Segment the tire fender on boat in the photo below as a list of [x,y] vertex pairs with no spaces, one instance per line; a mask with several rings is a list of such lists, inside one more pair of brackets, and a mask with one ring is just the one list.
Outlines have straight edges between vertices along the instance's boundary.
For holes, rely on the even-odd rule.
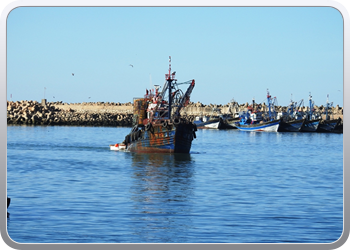
[[148,131],[149,131],[153,134],[154,133],[154,129],[151,123],[149,123],[145,126],[145,130]]

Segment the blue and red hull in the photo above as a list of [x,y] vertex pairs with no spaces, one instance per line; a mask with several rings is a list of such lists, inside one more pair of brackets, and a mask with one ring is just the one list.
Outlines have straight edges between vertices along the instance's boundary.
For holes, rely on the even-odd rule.
[[247,124],[243,125],[243,124],[236,123],[236,127],[240,130],[245,131],[258,131],[273,132],[277,132],[280,122],[280,120],[275,120],[273,121],[265,122],[253,124]]
[[195,126],[192,124],[181,123],[177,125],[169,125],[165,127],[160,124],[154,125],[149,129],[138,130],[126,136],[125,142],[127,151],[141,153],[189,153],[191,148],[192,142],[195,136]]

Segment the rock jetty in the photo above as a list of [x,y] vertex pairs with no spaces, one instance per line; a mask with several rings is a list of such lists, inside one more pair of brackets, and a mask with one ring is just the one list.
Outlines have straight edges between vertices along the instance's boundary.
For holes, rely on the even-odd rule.
[[[133,103],[128,103],[99,102],[93,103],[80,103],[46,102],[40,103],[36,101],[7,101],[7,124],[20,125],[62,125],[85,126],[131,126],[133,117]],[[227,113],[229,109],[229,103],[225,105],[219,105],[213,104],[205,105],[199,102],[195,103],[191,102],[182,112],[182,115],[191,120],[200,115],[211,115],[214,109],[219,109],[223,113]],[[334,118],[343,118],[343,108],[337,106],[332,108],[332,113]],[[242,104],[235,103],[234,107],[232,111],[237,112],[244,110],[248,107],[248,103]],[[277,112],[286,111],[288,107],[279,106],[275,107]],[[316,112],[324,112],[324,106],[315,106]],[[263,102],[262,109],[267,111],[267,107]],[[302,111],[306,111],[308,107],[302,107]]]
[[7,124],[22,125],[60,125],[93,126],[131,126],[132,122],[132,106],[130,102],[131,109],[114,109],[112,108],[108,109],[108,106],[118,106],[118,104],[110,104],[106,106],[102,103],[96,103],[92,105],[82,104],[47,103],[44,105],[35,101],[19,101],[15,102],[7,102]]

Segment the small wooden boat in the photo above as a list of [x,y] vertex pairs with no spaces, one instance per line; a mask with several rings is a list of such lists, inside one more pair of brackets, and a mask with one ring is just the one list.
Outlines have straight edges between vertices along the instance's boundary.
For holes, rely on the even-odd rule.
[[110,150],[117,151],[121,150],[125,150],[126,146],[126,145],[122,143],[118,144],[118,143],[116,144],[111,144],[110,146]]

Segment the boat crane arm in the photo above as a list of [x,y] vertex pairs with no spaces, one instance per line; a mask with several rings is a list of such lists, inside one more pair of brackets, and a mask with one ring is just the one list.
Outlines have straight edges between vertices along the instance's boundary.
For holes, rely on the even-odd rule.
[[184,107],[186,107],[190,99],[190,96],[195,85],[195,81],[194,79],[183,83],[176,84],[178,85],[183,84],[190,84],[190,85],[185,93],[181,98],[177,108],[175,112],[175,117],[179,117],[180,115],[180,110]]
[[299,111],[300,107],[304,105],[303,100],[302,98],[299,102],[299,103],[296,107],[296,111]]

